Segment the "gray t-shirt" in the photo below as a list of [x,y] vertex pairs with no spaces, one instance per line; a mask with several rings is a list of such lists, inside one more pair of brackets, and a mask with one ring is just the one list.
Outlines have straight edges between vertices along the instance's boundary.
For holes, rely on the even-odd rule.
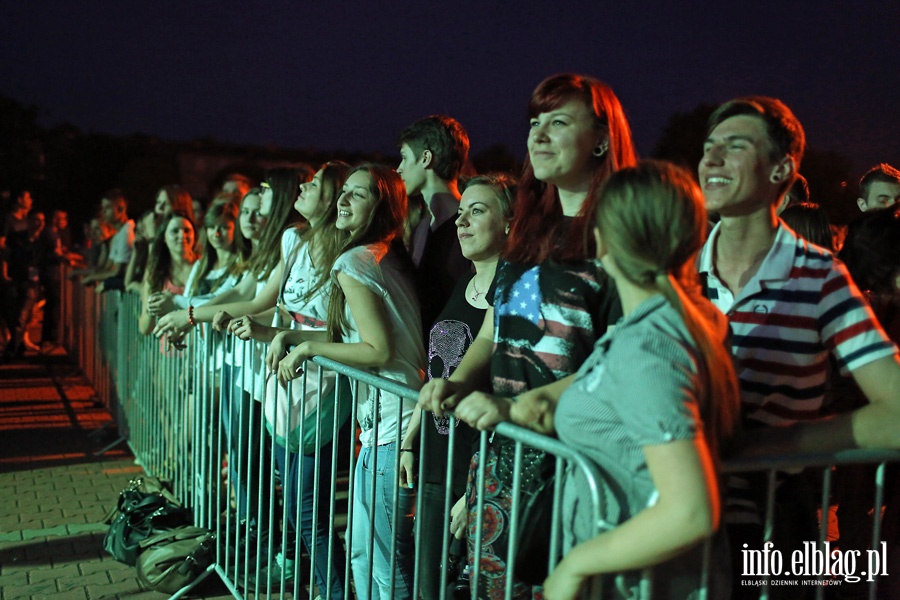
[[[702,384],[697,374],[698,351],[680,315],[660,294],[645,301],[596,342],[594,351],[577,372],[575,380],[562,396],[555,413],[555,426],[562,441],[582,452],[599,466],[604,479],[600,482],[600,531],[614,528],[657,502],[658,494],[647,467],[643,447],[693,439],[703,434],[703,425],[699,417],[698,399]],[[578,470],[570,469],[566,474],[562,514],[566,547],[594,538],[595,531],[590,514],[586,482]],[[655,598],[692,598],[699,583],[700,547],[654,569]],[[627,573],[624,577],[608,578],[605,588],[611,598],[629,598],[636,593],[640,573]],[[707,313],[726,343],[727,320],[709,304]],[[714,553],[714,564],[723,553]],[[725,569],[727,564],[724,560],[719,570]]]

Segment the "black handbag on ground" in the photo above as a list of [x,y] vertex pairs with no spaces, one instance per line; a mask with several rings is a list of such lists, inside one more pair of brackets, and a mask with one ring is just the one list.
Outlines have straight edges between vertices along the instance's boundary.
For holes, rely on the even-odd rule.
[[111,522],[103,543],[104,549],[118,561],[131,566],[135,566],[140,542],[156,531],[162,531],[189,524],[191,520],[191,511],[181,506],[175,499],[161,484],[156,491],[141,491],[141,487],[148,489],[155,487],[155,482],[145,484],[144,480],[138,479],[132,481],[129,487],[121,492],[116,509],[107,517]]
[[190,526],[185,526],[154,534],[141,541],[136,565],[138,580],[144,588],[164,593],[173,594],[196,580],[213,563],[215,551],[215,534],[208,529]]

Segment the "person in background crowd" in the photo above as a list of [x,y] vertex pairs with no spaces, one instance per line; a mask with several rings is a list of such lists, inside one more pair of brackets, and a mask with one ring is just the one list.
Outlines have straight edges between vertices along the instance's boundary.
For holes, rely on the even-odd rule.
[[[427,380],[450,377],[477,334],[489,306],[487,293],[491,286],[500,254],[510,230],[516,190],[515,181],[505,174],[477,176],[467,181],[460,201],[456,222],[457,234],[464,258],[473,262],[474,272],[460,279],[442,312],[438,316],[429,333]],[[442,550],[445,531],[449,528],[456,539],[465,539],[467,512],[465,493],[469,464],[477,449],[477,431],[456,420],[453,475],[448,483],[447,476],[448,437],[451,417],[440,417],[417,410],[413,415],[410,426],[401,447],[410,451],[401,454],[400,486],[405,488],[414,481],[415,465],[413,459],[420,448],[416,438],[420,431],[424,439],[423,480],[419,482],[419,492],[422,496],[421,509],[416,518],[421,524],[417,550],[420,557],[420,594],[426,598],[438,598],[440,591]],[[450,483],[452,508],[450,515],[444,515],[445,489]]]
[[111,240],[109,254],[105,264],[100,265],[98,269],[82,278],[82,284],[105,282],[109,279],[116,279],[120,280],[121,285],[105,283],[104,289],[124,288],[124,275],[133,251],[134,222],[127,217],[127,201],[120,189],[114,189],[106,192],[103,196],[101,202],[101,215],[104,221],[117,231]]
[[791,205],[781,213],[781,219],[802,238],[830,251],[835,252],[832,230],[825,210],[819,204],[808,202]]
[[[888,208],[868,210],[849,224],[845,243],[838,255],[846,266],[853,280],[864,295],[876,317],[888,336],[895,344],[900,343],[900,234],[900,207],[894,206]],[[841,551],[856,550],[865,555],[865,550],[871,549],[872,515],[881,515],[881,511],[873,511],[876,490],[871,484],[876,474],[875,465],[842,465],[835,470],[833,503],[838,505],[836,513]],[[900,541],[900,478],[895,465],[889,465],[885,475],[885,506],[882,518],[882,539],[888,543],[888,555],[897,552]],[[865,406],[866,398],[851,378],[834,373],[831,380],[834,403],[830,411],[837,413],[849,411]],[[861,598],[867,585],[864,581],[856,584],[845,582],[841,591],[855,590]],[[898,573],[890,571],[891,583],[884,582],[879,585],[879,592],[896,588]]]
[[39,277],[45,301],[43,311],[42,334],[42,351],[48,352],[53,350],[58,344],[60,339],[59,320],[61,285],[61,268],[63,264],[74,265],[77,259],[69,250],[67,232],[68,216],[65,210],[54,210],[50,225],[45,227],[39,239]]
[[188,216],[192,222],[197,222],[193,201],[187,190],[176,184],[170,184],[162,187],[158,190],[152,212],[147,213],[142,217],[145,222],[146,239],[153,240],[157,234],[160,224],[173,212],[177,211]]
[[33,199],[29,190],[23,190],[16,194],[16,202],[14,207],[9,213],[5,215],[0,233],[0,248],[2,248],[8,235],[12,233],[22,232],[28,229],[28,222],[27,218],[33,206]]
[[244,197],[247,193],[254,185],[250,178],[240,173],[232,172],[225,177],[219,191],[226,194],[236,194],[240,197]]
[[[32,207],[33,201],[30,191],[22,190],[15,195],[16,200],[13,209],[3,217],[3,222],[0,228],[0,317],[5,323],[1,329],[5,329],[4,342],[5,347],[12,343],[19,316],[19,282],[15,281],[11,274],[9,263],[10,257],[7,245],[7,237],[11,234],[26,232],[28,228],[28,215]],[[12,274],[18,274],[17,268],[13,267]]]
[[[420,387],[425,358],[421,335],[421,319],[412,276],[412,266],[401,239],[407,208],[407,197],[400,177],[391,168],[367,163],[350,171],[338,201],[336,226],[343,234],[333,252],[323,251],[319,270],[333,282],[327,317],[327,341],[305,340],[278,362],[277,375],[281,385],[297,377],[305,361],[314,356],[326,357],[395,381],[414,389]],[[361,449],[356,465],[350,555],[356,594],[361,598],[371,597],[405,599],[412,596],[413,581],[412,526],[415,492],[413,488],[398,489],[398,506],[393,503],[398,442],[406,431],[415,403],[371,387],[357,399]],[[329,235],[329,231],[321,230],[313,233],[313,246],[318,248],[316,240]],[[368,555],[370,538],[374,536],[374,555]],[[397,555],[391,556],[392,537],[396,539]],[[391,561],[396,558],[392,588]],[[392,526],[397,512],[398,530]],[[370,504],[374,485],[375,505]],[[371,562],[373,581],[368,580]],[[374,517],[374,531],[369,529]]]
[[135,231],[132,255],[127,266],[124,277],[124,287],[126,291],[140,293],[143,275],[145,271],[150,244],[155,237],[160,223],[173,211],[177,211],[188,216],[193,222],[197,222],[190,194],[183,187],[176,185],[167,185],[158,190],[153,210],[144,213],[135,225]]
[[794,182],[779,204],[776,210],[776,215],[781,216],[786,209],[793,206],[810,202],[810,194],[807,180],[803,175],[798,173]]
[[[900,430],[892,425],[900,416],[900,363],[896,348],[887,338],[841,262],[830,253],[804,241],[775,217],[775,208],[793,181],[806,147],[803,128],[788,107],[775,98],[749,97],[726,102],[713,113],[698,172],[707,208],[722,215],[702,249],[697,266],[706,283],[707,297],[728,316],[733,330],[732,347],[738,367],[744,428],[748,432],[745,453],[826,452],[849,447],[900,447]],[[810,482],[802,475],[781,475],[777,495],[775,537],[785,555],[816,535],[816,503]],[[731,543],[734,572],[740,573],[743,544],[752,549],[762,548],[761,506],[765,506],[765,484],[750,477],[731,477],[725,518]],[[852,375],[870,402],[864,407],[820,422],[831,354],[843,373]],[[753,595],[747,586],[734,586],[736,596]]]
[[471,271],[471,265],[462,255],[454,221],[459,205],[458,177],[468,157],[469,139],[466,130],[453,118],[443,115],[434,115],[417,121],[403,130],[398,139],[402,159],[396,170],[403,181],[409,198],[422,197],[421,202],[411,202],[405,229],[409,239],[406,245],[416,268],[416,281],[423,321],[423,330],[427,330],[450,296],[459,278]]
[[177,294],[183,293],[185,285],[197,256],[194,251],[195,227],[189,216],[180,212],[173,212],[162,221],[156,237],[152,243],[142,291],[142,309],[139,319],[139,329],[143,335],[148,335],[154,330],[155,318],[150,309],[150,305],[156,295],[166,292]]
[[885,162],[875,166],[862,176],[859,183],[859,197],[856,204],[862,212],[880,208],[885,208],[900,202],[900,171]]
[[40,252],[39,237],[45,225],[45,215],[40,212],[32,212],[27,217],[27,229],[20,231],[11,230],[6,239],[7,256],[8,260],[6,273],[12,284],[9,288],[12,292],[10,318],[11,335],[4,352],[4,359],[21,358],[24,354],[26,347],[26,334],[40,290],[39,275],[39,266]]
[[[528,154],[520,183],[511,230],[494,280],[495,291],[480,332],[451,378],[428,381],[420,393],[419,405],[441,416],[472,391],[490,388],[496,397],[511,397],[569,376],[577,370],[620,309],[605,273],[594,259],[593,239],[588,239],[599,187],[616,170],[636,163],[630,129],[618,99],[610,88],[594,78],[564,73],[544,80],[533,93],[528,108],[530,131],[527,142]],[[469,566],[480,570],[477,589],[472,589],[473,597],[491,598],[504,593],[508,567],[506,563],[511,502],[513,442],[499,436],[495,437],[485,460],[485,520],[491,525],[483,529],[481,565],[474,566],[476,505],[474,489],[468,493]],[[541,452],[525,448],[523,490],[526,499],[549,474],[553,463]],[[513,598],[531,598],[540,594],[540,587],[515,582]],[[473,473],[478,464],[478,456],[472,462]]]

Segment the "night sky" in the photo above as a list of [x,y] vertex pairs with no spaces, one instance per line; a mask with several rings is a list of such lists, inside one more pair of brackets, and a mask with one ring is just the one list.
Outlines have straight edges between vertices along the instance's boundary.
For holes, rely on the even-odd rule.
[[783,0],[776,2],[530,2],[313,3],[283,0],[250,4],[233,0],[163,2],[31,1],[5,2],[0,11],[0,93],[42,108],[41,124],[70,123],[87,132],[122,134],[141,132],[176,141],[210,136],[223,141],[305,148],[396,152],[393,145],[399,131],[414,119],[440,111],[454,116],[468,128],[474,153],[494,143],[507,144],[521,159],[527,130],[525,107],[531,90],[544,76],[563,71],[583,72],[604,80],[617,92],[628,114],[641,153],[648,156],[671,113],[749,93],[780,96],[804,123],[812,147],[840,152],[852,158],[858,172],[881,160],[900,165],[900,82],[898,41],[900,2]]

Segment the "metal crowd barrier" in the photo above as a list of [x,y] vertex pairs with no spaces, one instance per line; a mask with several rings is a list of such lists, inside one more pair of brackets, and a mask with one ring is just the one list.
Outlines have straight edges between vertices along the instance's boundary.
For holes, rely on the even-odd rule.
[[[394,467],[391,488],[386,490],[377,483],[378,452],[373,452],[366,497],[357,492],[367,482],[358,478],[357,398],[371,388],[413,400],[418,392],[386,379],[317,356],[285,392],[290,399],[299,385],[301,398],[314,389],[316,409],[340,401],[344,387],[337,383],[325,398],[323,380],[331,372],[348,384],[352,400],[347,424],[339,422],[337,410],[331,422],[315,427],[315,448],[304,461],[273,441],[270,430],[279,431],[277,410],[266,419],[263,363],[264,347],[227,338],[204,325],[193,328],[183,349],[173,348],[151,336],[140,336],[136,327],[141,304],[138,296],[114,292],[100,295],[72,287],[66,343],[117,420],[120,431],[143,469],[172,483],[174,493],[193,509],[196,524],[215,530],[219,541],[214,571],[236,599],[280,594],[284,597],[348,597],[362,582],[372,596],[377,552],[388,557],[390,597],[407,597],[407,591],[397,579],[399,564],[412,555],[411,597],[419,596],[420,555],[396,535],[411,516],[392,511],[390,540],[376,539],[376,516],[355,514],[366,500],[372,508],[389,499],[396,508],[400,503],[400,452],[386,452],[381,468]],[[725,473],[764,472],[769,480],[765,540],[771,542],[777,472],[792,468],[822,468],[821,545],[828,527],[832,469],[835,465],[878,464],[874,506],[883,506],[885,463],[900,461],[900,452],[858,450],[817,456],[785,456],[730,460],[724,467]],[[570,467],[581,471],[590,488],[594,523],[600,527],[602,475],[590,461],[558,441],[509,424],[500,424],[495,433],[510,438],[516,446],[511,530],[519,528],[522,447],[536,447],[554,457],[557,474]],[[560,521],[561,477],[556,477],[549,566],[551,571],[560,553]],[[450,488],[446,488],[442,564],[448,563]],[[653,573],[649,569],[642,573],[642,598],[652,598]],[[296,475],[279,476],[275,465],[297,459]],[[482,435],[478,478],[483,478],[487,435]],[[602,597],[599,577],[585,591],[585,597]],[[872,548],[881,542],[880,519],[873,519]],[[479,494],[476,539],[480,540],[484,498]],[[516,552],[515,535],[511,535],[506,562],[511,566]],[[352,568],[354,546],[367,568]],[[767,576],[759,598],[768,598],[773,577]],[[440,600],[447,598],[447,570],[442,573]],[[869,598],[876,598],[877,579],[869,583]],[[476,569],[470,576],[476,590],[482,574]],[[309,544],[303,543],[304,518],[309,524]],[[505,598],[512,597],[512,577],[507,577]],[[353,546],[353,535],[364,535],[366,544]],[[448,442],[455,443],[455,424],[452,418]],[[480,544],[475,545],[474,565],[480,565]],[[300,498],[291,514],[287,514],[290,498]],[[448,477],[453,468],[453,452],[448,453]],[[303,440],[306,424],[301,420],[299,437]],[[396,451],[401,442],[399,430],[393,444]],[[815,597],[823,598],[825,589],[819,585]],[[292,431],[294,423],[289,421],[283,431]],[[317,579],[315,564],[324,568]],[[321,445],[326,436],[335,442]],[[704,588],[701,598],[712,598]],[[311,478],[312,488],[302,483]]]

